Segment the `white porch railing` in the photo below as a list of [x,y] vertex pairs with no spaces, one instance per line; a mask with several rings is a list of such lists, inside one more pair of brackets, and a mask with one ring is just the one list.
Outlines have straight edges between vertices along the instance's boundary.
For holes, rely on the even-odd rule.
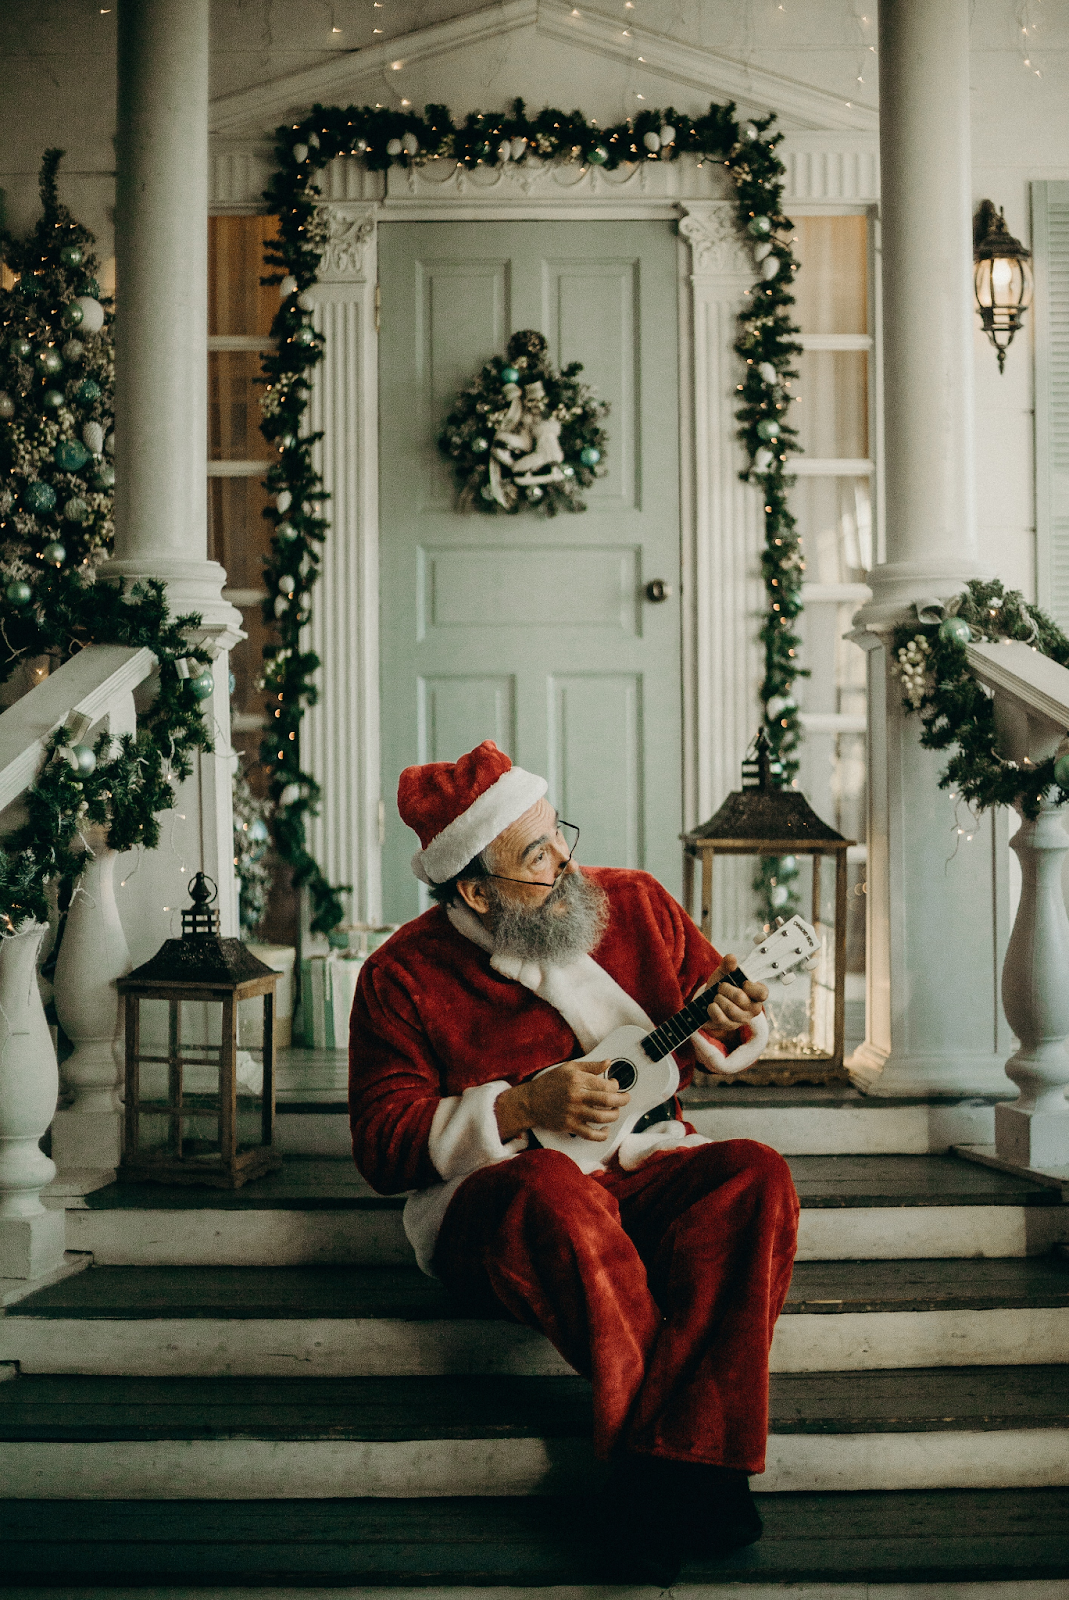
[[[1020,1099],[995,1108],[996,1154],[1001,1160],[1026,1169],[1069,1169],[1069,1047],[1069,927],[1062,882],[1062,866],[1069,842],[1063,823],[1064,807],[1045,802],[1036,820],[1024,819],[1010,843],[1022,866],[1021,897],[1004,964],[1002,980],[1003,1010],[1021,1046],[1006,1064],[1007,1076],[1020,1088]],[[972,674],[992,690],[1000,751],[1005,758],[1021,764],[1049,759],[1069,730],[1069,671],[1020,641],[966,646]]]
[[[64,1066],[64,1083],[72,1098],[69,1105],[56,1115],[58,1079],[55,1053],[44,1015],[36,968],[48,925],[27,926],[0,940],[0,1277],[38,1278],[62,1264],[65,1213],[45,1208],[40,1191],[60,1174],[60,1192],[82,1192],[111,1178],[121,1156],[120,1057],[117,1046],[118,1005],[114,982],[131,964],[110,883],[114,860],[99,831],[86,832],[87,862],[72,900],[56,972],[55,997],[60,1022],[75,1048]],[[134,690],[154,672],[155,658],[147,648],[88,646],[0,715],[0,839],[20,822],[25,794],[45,761],[49,737],[59,726],[68,725],[76,742],[92,742],[102,730],[117,736],[136,729]],[[42,1154],[39,1140],[52,1127],[52,1161]]]

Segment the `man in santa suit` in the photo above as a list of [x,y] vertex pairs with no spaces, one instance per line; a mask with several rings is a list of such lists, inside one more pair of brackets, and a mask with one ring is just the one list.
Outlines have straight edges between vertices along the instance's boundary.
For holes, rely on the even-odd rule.
[[757,1053],[748,1029],[768,994],[760,984],[714,987],[737,961],[720,957],[668,893],[648,873],[577,867],[564,825],[546,799],[547,782],[518,768],[489,740],[458,761],[407,768],[398,787],[399,814],[421,839],[412,867],[438,902],[371,955],[362,969],[351,1019],[350,1113],[355,1163],[380,1193],[410,1192],[404,1222],[420,1265],[476,1313],[509,1317],[541,1330],[593,1388],[595,1451],[611,1464],[612,1536],[628,1545],[634,1576],[672,1582],[686,1553],[719,1557],[761,1535],[747,1477],[764,1469],[770,1339],[789,1284],[799,1208],[787,1165],[775,1151],[749,1140],[709,1141],[682,1121],[675,1101],[625,1137],[607,1162],[588,1173],[568,1156],[537,1144],[536,1128],[604,1144],[630,1098],[604,1076],[604,1063],[573,1064],[620,1024],[659,1025],[709,985],[708,1024],[675,1054],[684,1087],[697,1064],[713,1071],[730,1051],[732,1069]]

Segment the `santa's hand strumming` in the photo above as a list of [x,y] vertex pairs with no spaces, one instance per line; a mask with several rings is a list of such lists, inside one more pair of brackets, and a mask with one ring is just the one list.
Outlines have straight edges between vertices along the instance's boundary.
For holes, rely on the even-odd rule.
[[592,1382],[596,1452],[611,1463],[612,1539],[625,1541],[636,1580],[672,1581],[686,1553],[717,1557],[760,1536],[747,1476],[765,1468],[769,1341],[789,1285],[799,1208],[788,1168],[777,1152],[750,1140],[709,1141],[682,1121],[676,1101],[645,1119],[593,1173],[533,1139],[537,1128],[604,1143],[628,1099],[594,1062],[543,1069],[585,1056],[620,1024],[658,1025],[710,984],[709,1023],[675,1054],[682,1084],[744,1044],[767,993],[760,984],[715,989],[717,979],[738,963],[719,956],[669,894],[646,872],[578,867],[572,856],[575,832],[548,804],[546,781],[517,767],[489,740],[457,761],[407,768],[397,790],[400,816],[420,837],[412,868],[438,902],[371,955],[361,971],[351,1022],[350,1113],[355,1163],[380,1193],[409,1191],[404,1224],[421,1266],[458,1296],[470,1313],[509,1317],[543,1331],[570,1364]]

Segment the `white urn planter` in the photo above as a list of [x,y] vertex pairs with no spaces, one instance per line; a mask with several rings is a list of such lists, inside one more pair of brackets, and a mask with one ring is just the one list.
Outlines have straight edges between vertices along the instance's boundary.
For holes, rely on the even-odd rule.
[[33,923],[0,940],[0,1277],[37,1278],[60,1266],[64,1258],[65,1212],[45,1209],[39,1193],[55,1176],[55,1164],[40,1150],[40,1142],[54,1115],[58,1085],[56,1057],[38,986],[37,959],[48,925]]
[[74,1049],[62,1067],[63,1087],[74,1095],[71,1104],[57,1114],[53,1126],[53,1156],[60,1171],[60,1184],[65,1192],[85,1192],[112,1180],[122,1155],[122,1108],[119,1091],[122,1063],[116,980],[131,969],[131,960],[115,897],[114,878],[117,855],[106,843],[107,831],[102,825],[83,829],[87,855],[67,915],[55,971],[54,986],[57,1018]]

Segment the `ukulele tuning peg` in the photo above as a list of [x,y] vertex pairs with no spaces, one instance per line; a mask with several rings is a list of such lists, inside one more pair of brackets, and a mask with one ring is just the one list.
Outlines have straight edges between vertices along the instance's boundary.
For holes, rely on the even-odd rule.
[[808,971],[815,971],[818,967],[820,963],[820,959],[818,955],[813,955],[805,964],[805,969]]
[[773,930],[775,931],[784,926],[784,917],[777,917],[773,924]]
[[793,972],[783,973],[780,979],[782,985],[786,986],[794,982],[796,978],[796,974]]
[[757,947],[763,943],[766,935],[762,932],[754,935],[752,941],[754,946]]

